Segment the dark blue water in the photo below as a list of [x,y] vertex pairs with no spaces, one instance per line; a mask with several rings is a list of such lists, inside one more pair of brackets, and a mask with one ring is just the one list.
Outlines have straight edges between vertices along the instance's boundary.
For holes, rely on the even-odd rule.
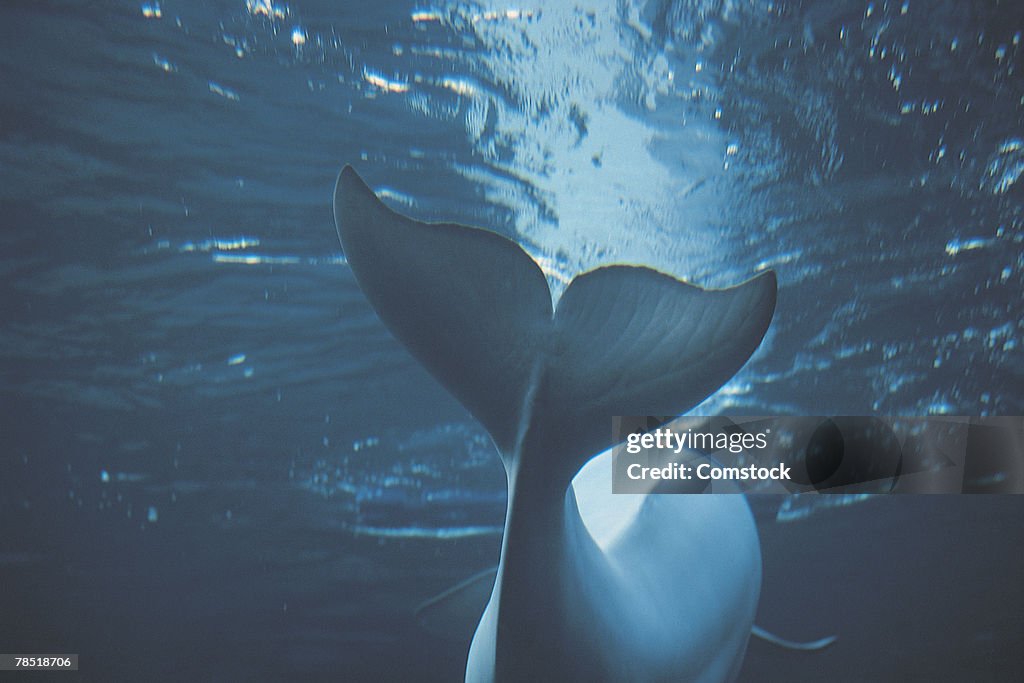
[[[355,286],[335,236],[330,198],[339,167],[352,162],[389,205],[414,217],[482,225],[515,238],[541,262],[556,292],[579,271],[610,262],[643,263],[708,286],[732,284],[770,266],[780,275],[779,305],[766,342],[740,374],[695,411],[714,414],[1020,415],[1024,410],[1024,231],[1024,12],[1009,2],[621,2],[512,4],[376,2],[13,2],[0,12],[0,652],[78,652],[86,680],[454,680],[461,676],[467,643],[423,633],[412,614],[419,602],[496,561],[504,508],[504,473],[484,431],[389,336]],[[803,502],[754,500],[767,567],[759,622],[794,638],[841,634],[826,652],[799,656],[752,643],[743,681],[1016,681],[1024,635],[1021,499],[988,497],[874,499],[791,515]]]

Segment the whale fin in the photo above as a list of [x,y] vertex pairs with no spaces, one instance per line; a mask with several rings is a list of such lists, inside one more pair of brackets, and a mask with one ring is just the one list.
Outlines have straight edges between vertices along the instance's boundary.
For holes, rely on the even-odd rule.
[[611,417],[618,415],[678,415],[700,402],[738,371],[761,342],[773,315],[777,288],[772,270],[729,289],[707,290],[645,267],[605,266],[578,276],[570,283],[553,313],[548,285],[538,265],[514,242],[486,230],[451,224],[429,224],[406,218],[388,209],[349,165],[339,175],[334,198],[335,219],[345,255],[361,288],[385,324],[422,364],[488,429],[505,458],[515,449],[526,425],[544,442],[545,451],[563,453],[559,466],[567,483],[588,458],[613,445]]
[[497,572],[497,566],[482,570],[421,604],[415,611],[416,620],[428,633],[453,640],[468,641],[471,637],[490,598]]
[[838,638],[838,636],[829,636],[814,641],[802,642],[788,640],[771,633],[755,624],[751,630],[752,635],[770,643],[785,649],[804,651],[814,651],[823,649],[834,643]]
[[544,275],[535,262],[514,242],[486,230],[451,224],[429,224],[409,219],[388,209],[348,165],[340,173],[334,195],[335,220],[345,256],[368,300],[394,336],[483,424],[503,453],[512,450],[521,417],[516,409],[523,404],[539,350],[551,326],[551,298]]
[[769,271],[736,286],[718,290],[704,289],[651,269],[631,266],[609,266],[585,273],[573,279],[558,305],[556,315],[555,363],[549,363],[548,405],[562,406],[561,422],[565,448],[574,448],[578,455],[588,457],[613,445],[609,418],[624,415],[679,415],[700,402],[732,377],[759,346],[774,313],[777,286],[774,271]]

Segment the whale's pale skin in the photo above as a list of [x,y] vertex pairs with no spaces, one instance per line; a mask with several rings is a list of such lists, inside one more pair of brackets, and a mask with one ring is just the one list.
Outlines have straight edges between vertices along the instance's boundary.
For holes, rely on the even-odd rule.
[[575,277],[554,309],[545,277],[535,262],[514,242],[486,230],[451,224],[429,224],[406,218],[388,209],[349,166],[338,177],[334,200],[335,217],[345,256],[363,292],[391,332],[490,432],[506,467],[509,499],[500,560],[491,596],[469,648],[466,681],[730,681],[737,675],[750,635],[761,583],[761,557],[756,527],[743,495],[612,495],[609,455],[594,456],[612,447],[612,418],[617,415],[677,415],[691,408],[731,378],[760,344],[774,313],[777,285],[771,270],[728,290],[706,290],[649,269],[635,266],[606,266]]

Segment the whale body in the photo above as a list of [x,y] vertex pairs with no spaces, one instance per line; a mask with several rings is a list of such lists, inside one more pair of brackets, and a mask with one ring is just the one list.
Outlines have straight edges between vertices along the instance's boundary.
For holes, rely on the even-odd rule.
[[[349,165],[339,174],[334,197],[335,220],[345,256],[363,292],[389,330],[488,430],[501,455],[508,481],[508,504],[499,562],[488,601],[469,648],[466,681],[690,681],[704,683],[733,680],[739,670],[751,632],[761,583],[761,554],[753,517],[743,495],[611,495],[610,449],[613,415],[678,415],[693,407],[732,377],[758,347],[774,314],[777,286],[771,270],[729,289],[707,290],[642,266],[605,266],[574,277],[555,307],[542,270],[517,244],[488,230],[447,223],[425,223],[399,215],[385,206]],[[492,579],[486,572],[466,586],[479,591]]]

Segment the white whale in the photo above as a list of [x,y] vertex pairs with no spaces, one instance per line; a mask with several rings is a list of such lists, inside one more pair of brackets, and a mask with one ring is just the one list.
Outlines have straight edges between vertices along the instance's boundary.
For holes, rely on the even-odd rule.
[[[644,267],[606,266],[575,277],[554,309],[542,270],[518,245],[494,232],[452,224],[429,224],[406,218],[388,209],[348,165],[338,177],[334,199],[335,219],[345,256],[363,292],[391,332],[489,431],[502,456],[508,479],[508,507],[500,558],[490,597],[469,648],[466,681],[729,681],[737,675],[750,636],[761,583],[761,555],[755,523],[743,495],[612,495],[608,455],[596,459],[572,482],[585,463],[612,446],[613,415],[677,415],[691,408],[733,376],[759,345],[773,316],[777,285],[771,270],[728,290],[706,290]],[[492,576],[484,573],[461,588],[470,592],[486,589]]]

